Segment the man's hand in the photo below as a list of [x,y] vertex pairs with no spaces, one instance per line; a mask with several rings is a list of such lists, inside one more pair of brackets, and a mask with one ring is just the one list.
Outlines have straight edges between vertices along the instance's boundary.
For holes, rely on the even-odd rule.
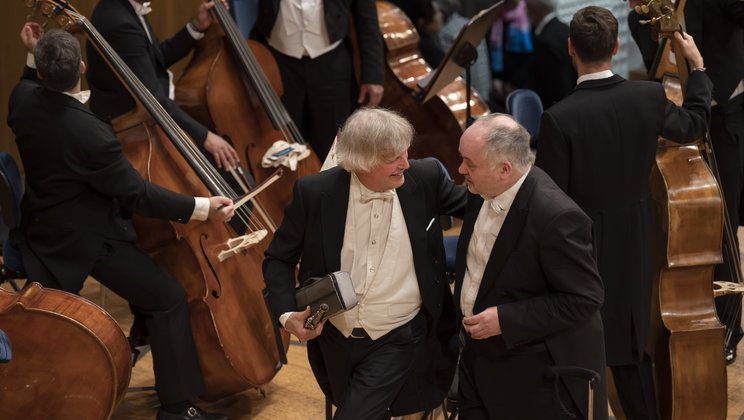
[[228,198],[220,196],[214,196],[209,198],[210,202],[210,207],[208,216],[208,220],[223,222],[228,222],[234,214],[234,210],[233,201]]
[[43,27],[39,23],[33,22],[26,22],[23,27],[20,34],[20,37],[24,46],[25,46],[29,53],[33,53],[34,48],[42,36],[44,32]]
[[318,337],[321,333],[326,320],[321,321],[314,330],[306,329],[304,325],[306,319],[312,315],[311,307],[307,306],[303,312],[293,312],[285,322],[285,329],[289,332],[297,337],[301,341],[307,341]]
[[704,60],[697,47],[692,36],[686,33],[674,32],[674,38],[675,42],[673,47],[679,48],[681,53],[689,62],[692,68],[699,68],[704,67]]
[[360,90],[358,99],[358,103],[365,106],[371,106],[369,107],[377,106],[380,102],[383,94],[384,88],[382,85],[374,84],[363,84],[360,86]]
[[494,336],[501,335],[502,333],[500,325],[497,306],[493,306],[488,308],[480,313],[463,319],[463,324],[465,329],[471,336],[474,339],[482,340]]
[[[209,28],[213,22],[213,18],[210,11],[214,6],[213,1],[211,1],[201,3],[195,14],[191,20],[191,23],[197,31],[202,32],[206,32]],[[221,0],[225,8],[230,9],[226,0]]]
[[228,168],[233,168],[237,167],[239,160],[238,154],[232,146],[225,140],[216,134],[210,131],[208,134],[203,147],[214,157],[215,162],[219,168],[227,167]]

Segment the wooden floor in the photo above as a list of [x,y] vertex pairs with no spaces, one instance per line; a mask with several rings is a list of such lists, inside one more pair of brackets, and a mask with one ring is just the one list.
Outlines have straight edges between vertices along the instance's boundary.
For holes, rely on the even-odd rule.
[[[212,403],[202,402],[202,406],[227,414],[230,419],[290,420],[325,419],[324,398],[314,380],[306,358],[306,347],[295,340],[291,343],[288,355],[289,363],[282,368],[273,381],[259,389],[251,389],[234,396]],[[113,416],[118,420],[153,419],[157,410],[158,402],[154,392],[150,391],[128,392]],[[728,377],[728,420],[744,419],[744,353],[727,369]],[[104,307],[113,315],[127,332],[131,321],[131,316],[128,307],[122,299],[109,291],[104,293],[105,299]],[[134,366],[130,387],[153,385],[151,357],[149,353]],[[82,292],[83,296],[97,303],[101,303],[100,286],[94,281],[89,281]]]
[[[258,389],[250,389],[231,397],[213,403],[199,402],[200,406],[225,413],[231,420],[246,419],[273,420],[292,420],[325,419],[324,398],[314,380],[306,358],[306,347],[294,339],[291,344],[288,354],[289,363],[282,368],[271,382]],[[119,420],[155,419],[158,403],[154,391],[129,391],[115,412],[113,418]],[[128,331],[132,318],[126,302],[108,290],[101,293],[101,286],[93,280],[89,280],[83,290],[81,295],[102,306],[119,322],[125,332]],[[728,367],[728,420],[744,419],[744,352],[742,348],[742,354],[736,362]],[[132,371],[131,387],[149,386],[153,384],[152,363],[149,352],[137,364]]]

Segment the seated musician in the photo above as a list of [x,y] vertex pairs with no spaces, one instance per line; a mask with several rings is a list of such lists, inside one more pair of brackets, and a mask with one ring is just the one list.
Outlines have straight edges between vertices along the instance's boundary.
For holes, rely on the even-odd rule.
[[649,328],[653,277],[654,209],[649,187],[649,176],[655,160],[659,135],[678,142],[687,142],[704,136],[710,112],[712,83],[705,72],[703,59],[690,34],[675,33],[676,46],[692,67],[684,103],[680,109],[667,99],[661,83],[645,81],[629,81],[611,72],[612,58],[620,46],[617,20],[608,9],[590,6],[577,11],[569,26],[569,53],[579,74],[578,84],[572,93],[543,113],[539,134],[536,165],[544,170],[593,220],[598,266],[605,288],[605,302],[602,310],[607,357],[622,408],[629,419],[653,419],[658,417],[650,358],[645,352]]
[[[408,161],[408,151],[413,135],[412,125],[396,113],[382,109],[362,108],[351,115],[339,134],[337,156],[340,166],[302,178],[295,184],[293,199],[267,251],[263,269],[270,308],[283,327],[301,340],[308,340],[308,358],[320,387],[337,407],[334,419],[381,419],[389,413],[401,415],[433,408],[440,404],[452,380],[456,355],[447,353],[446,343],[454,334],[451,293],[444,277],[444,252],[439,218],[440,214],[461,215],[465,202],[465,189],[454,184],[437,162],[428,160]],[[313,330],[304,327],[305,320],[311,315],[310,308],[297,308],[295,296],[296,267],[299,262],[299,284],[313,277],[321,277],[339,270],[350,273],[359,303],[353,309],[332,317]]]
[[88,95],[80,90],[80,78],[85,69],[78,41],[70,34],[57,29],[44,34],[40,25],[27,22],[21,33],[22,42],[33,54],[36,70],[29,66],[10,96],[8,123],[14,133],[25,171],[27,185],[22,204],[23,221],[13,236],[21,248],[29,279],[46,286],[78,294],[89,274],[145,314],[149,329],[156,385],[161,405],[157,416],[158,420],[181,419],[225,419],[224,415],[207,413],[194,405],[193,400],[205,391],[191,329],[185,290],[136,245],[137,240],[130,213],[185,223],[192,220],[228,221],[233,213],[233,202],[226,197],[196,198],[172,192],[146,181],[136,172],[122,153],[121,145],[109,125],[98,118],[82,104]]
[[[202,39],[213,21],[211,12],[212,2],[202,2],[193,17],[181,30],[168,40],[160,41],[150,25],[147,16],[152,9],[140,0],[99,0],[91,17],[91,22],[110,45],[174,120],[196,143],[202,152],[216,164],[217,168],[236,168],[240,158],[232,145],[200,123],[180,108],[174,101],[174,85],[168,67],[186,56],[193,48],[197,40]],[[89,65],[87,79],[91,89],[90,108],[100,118],[111,120],[133,110],[136,104],[132,97],[90,41],[87,46]],[[129,336],[130,345],[134,348],[148,344],[148,331],[142,317],[133,307],[134,320]],[[232,185],[237,186],[232,175],[220,169],[224,178]]]

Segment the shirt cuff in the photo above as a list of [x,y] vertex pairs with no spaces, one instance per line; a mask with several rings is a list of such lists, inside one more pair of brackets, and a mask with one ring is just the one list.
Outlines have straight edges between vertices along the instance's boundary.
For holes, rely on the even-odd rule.
[[204,221],[208,219],[209,212],[210,208],[210,202],[209,198],[203,197],[194,197],[195,203],[194,210],[190,218],[192,220]]
[[279,321],[284,328],[285,326],[285,325],[290,316],[295,312],[286,312],[279,316]]
[[202,39],[205,35],[205,33],[203,32],[198,31],[191,22],[188,22],[186,26],[187,30],[194,40],[198,40]]
[[36,66],[34,55],[30,53],[27,53],[26,65],[31,68],[34,69],[38,68]]

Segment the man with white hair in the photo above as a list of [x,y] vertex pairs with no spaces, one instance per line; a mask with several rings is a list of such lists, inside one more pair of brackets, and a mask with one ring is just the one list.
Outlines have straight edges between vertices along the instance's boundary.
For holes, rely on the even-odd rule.
[[[381,109],[360,109],[350,116],[338,136],[337,157],[340,166],[301,179],[295,184],[293,199],[286,209],[284,219],[267,251],[263,269],[271,309],[283,327],[301,340],[308,340],[308,357],[320,387],[337,407],[335,419],[381,419],[387,416],[407,414],[432,408],[440,404],[452,379],[456,354],[447,353],[446,347],[454,332],[452,297],[444,277],[444,253],[439,215],[460,215],[465,205],[465,190],[451,181],[440,164],[430,160],[408,161],[408,153],[414,130],[409,122],[394,112]],[[304,327],[305,320],[311,315],[310,308],[297,307],[294,287],[297,279],[301,285],[312,277],[321,277],[340,270],[350,273],[359,304],[352,309],[332,317],[312,331]]]

